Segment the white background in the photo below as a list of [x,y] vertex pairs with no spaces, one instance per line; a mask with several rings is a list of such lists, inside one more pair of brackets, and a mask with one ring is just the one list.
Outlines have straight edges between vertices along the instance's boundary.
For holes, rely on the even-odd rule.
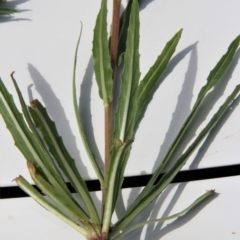
[[[75,47],[80,27],[80,20],[83,24],[83,29],[78,62],[78,89],[80,93],[80,107],[84,125],[95,153],[98,158],[103,155],[103,108],[102,103],[98,96],[98,91],[92,70],[91,54],[93,29],[100,2],[96,0],[48,1],[28,0],[30,1],[20,1],[19,8],[26,10],[8,21],[1,19],[0,30],[1,37],[0,52],[0,75],[4,82],[17,100],[9,75],[13,70],[26,102],[33,98],[39,98],[47,108],[50,115],[56,123],[58,130],[71,154],[75,159],[82,175],[87,179],[96,177],[88,161],[80,140],[73,113],[71,90],[72,68]],[[143,77],[167,42],[180,28],[184,28],[183,34],[173,58],[164,74],[159,90],[155,93],[151,104],[148,108],[137,132],[131,156],[126,171],[126,175],[135,175],[151,173],[163,157],[194,103],[200,89],[206,82],[207,77],[210,71],[225,52],[231,41],[240,33],[239,17],[240,2],[236,0],[203,1],[191,0],[174,1],[156,0],[149,1],[145,0],[140,12],[141,30],[140,52],[141,56],[141,76]],[[220,125],[200,148],[184,167],[184,169],[229,165],[239,163],[240,147],[240,108],[236,105],[236,109],[224,119]],[[13,140],[6,129],[2,119],[0,119],[0,186],[6,186],[15,185],[11,181],[20,174],[31,181],[25,166],[25,160],[14,146]],[[240,83],[240,67],[238,63],[240,51],[238,51],[232,65],[214,91],[214,95],[210,93],[202,114],[202,120],[207,119],[214,113],[236,85]],[[239,217],[239,206],[226,201],[226,196],[240,197],[239,187],[236,183],[238,178],[228,178],[220,180],[214,180],[217,186],[222,181],[226,187],[222,188],[219,209],[222,216],[231,209],[232,213]],[[236,231],[236,226],[228,230],[230,237],[222,237],[221,219],[217,218],[213,226],[218,226],[216,232],[206,230],[201,221],[196,223],[201,234],[211,234],[211,239],[225,239],[237,238],[236,234],[231,235],[231,231]],[[1,205],[7,212],[13,201],[15,206],[28,204],[29,198],[18,200],[4,200]],[[22,234],[10,235],[3,239],[12,240],[19,238],[27,239],[26,232],[29,227],[26,222],[26,229],[22,226]],[[188,194],[198,197],[205,189],[195,192],[195,183],[191,183],[192,189]],[[31,206],[23,217],[25,222],[32,213]],[[235,219],[229,215],[228,224],[237,224]],[[209,214],[213,216],[209,209],[204,213],[207,220]],[[60,239],[59,237],[43,236],[47,239]],[[6,221],[6,214],[1,215],[1,221]],[[163,239],[175,239],[175,237],[169,238],[167,234]],[[182,238],[187,238],[187,229]],[[217,105],[212,104],[218,99]],[[208,111],[210,115],[206,118]]]
[[[81,143],[73,113],[71,88],[73,57],[81,20],[83,24],[83,33],[79,52],[78,77],[78,88],[81,92],[80,99],[81,116],[92,146],[98,159],[103,155],[103,109],[92,70],[91,50],[93,29],[97,12],[99,8],[97,1],[71,1],[67,4],[59,4],[59,1],[49,1],[47,5],[43,2],[31,0],[18,6],[27,10],[17,15],[15,20],[7,22],[1,24],[0,67],[0,75],[4,82],[17,100],[9,75],[13,70],[26,101],[29,102],[29,98],[38,98],[43,102],[52,118],[56,122],[58,130],[71,154],[76,160],[85,179],[96,177],[90,166]],[[140,49],[142,78],[155,60],[165,44],[180,28],[184,28],[183,34],[174,56],[158,90],[155,94],[135,137],[132,154],[126,170],[126,175],[137,175],[143,173],[151,173],[156,166],[160,162],[187,116],[197,96],[199,90],[206,82],[207,77],[210,71],[225,52],[231,41],[240,33],[238,9],[239,5],[238,1],[225,2],[220,0],[217,6],[210,1],[202,3],[198,1],[162,1],[156,0],[142,6],[140,17],[141,21],[141,36]],[[238,163],[240,136],[239,120],[240,108],[236,107],[226,123],[222,124],[210,138],[195,158],[190,159],[184,169],[200,167],[218,166]],[[20,173],[26,175],[25,160],[13,145],[13,140],[0,119],[1,135],[0,141],[1,147],[1,185],[10,185],[12,179]],[[215,96],[210,93],[201,118],[203,121],[210,110],[209,118],[239,82],[240,68],[237,64],[240,52],[238,51],[236,58],[215,91]],[[217,105],[212,104],[218,99]]]

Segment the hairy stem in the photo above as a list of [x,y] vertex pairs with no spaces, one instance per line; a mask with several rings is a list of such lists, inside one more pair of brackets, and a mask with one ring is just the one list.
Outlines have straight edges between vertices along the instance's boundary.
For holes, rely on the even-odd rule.
[[102,214],[105,203],[105,197],[106,189],[108,181],[108,174],[110,162],[110,154],[112,138],[112,104],[107,105],[109,106],[105,106],[105,158],[104,177],[104,186],[102,190]]

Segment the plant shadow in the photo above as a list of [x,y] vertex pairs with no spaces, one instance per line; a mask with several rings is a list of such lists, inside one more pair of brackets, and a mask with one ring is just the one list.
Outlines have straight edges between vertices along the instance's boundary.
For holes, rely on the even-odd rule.
[[[191,45],[180,52],[169,62],[168,67],[163,74],[159,79],[157,86],[154,92],[156,91],[156,90],[174,69],[178,64],[179,62],[185,58],[187,54],[191,53],[192,58],[194,58],[196,62],[196,42],[195,44]],[[122,193],[120,193],[118,201],[116,207],[116,213],[118,218],[120,218],[122,214],[122,213],[126,211],[123,201]],[[134,198],[139,195],[141,191],[140,188],[133,188],[130,193],[128,200],[127,208],[132,203]],[[192,72],[188,74],[186,72],[185,80],[184,82],[186,83],[192,80],[192,77],[196,75],[196,68],[197,64],[194,64],[194,66],[189,66],[188,70],[190,67],[194,67],[195,70],[191,70]],[[185,95],[184,102],[181,101],[181,104],[185,104],[186,100],[186,96],[185,90],[186,89],[182,88],[182,95]],[[184,100],[180,93],[179,98],[180,100]],[[177,111],[177,107],[179,107],[180,103],[180,101],[178,105],[176,108],[175,112]],[[190,62],[189,65],[193,63],[190,58]],[[137,232],[141,233],[140,229],[138,229]],[[190,97],[193,95],[189,94],[187,96]],[[145,112],[147,107],[146,106],[144,110]],[[154,206],[152,202],[151,207]],[[191,99],[188,99],[189,103]],[[140,124],[141,118],[138,124]],[[144,172],[140,173],[144,175]],[[145,219],[141,221],[145,221],[147,219]],[[140,236],[139,234],[139,238],[140,240]],[[148,209],[151,210],[151,208]]]
[[148,5],[155,0],[138,0],[140,8],[140,10],[142,10],[148,6],[146,5]]
[[[186,148],[189,143],[194,137],[198,128],[202,124],[209,114],[209,113],[221,96],[223,95],[227,85],[238,63],[238,60],[240,56],[240,49],[236,53],[232,62],[227,70],[220,79],[211,92],[208,93],[195,115],[189,127],[190,130],[185,138],[181,142],[176,149],[173,155],[171,160],[165,169],[167,169],[178,159]],[[160,149],[159,154],[155,163],[153,171],[154,169],[154,172],[161,162],[179,131],[185,120],[190,112],[190,100],[189,103],[179,94],[178,103],[173,115],[169,128],[167,132],[163,143]],[[176,116],[181,115],[182,119],[178,123],[177,127],[176,127],[174,119]],[[214,138],[207,138],[208,145],[210,145]],[[181,109],[181,114],[177,113],[177,108]],[[223,123],[222,124],[221,120],[218,126],[222,127]],[[194,164],[193,162],[190,167],[193,168]],[[197,161],[200,162],[200,157]],[[184,108],[180,107],[184,105]],[[191,60],[194,62],[194,59]],[[182,89],[185,95],[184,90]],[[212,140],[210,143],[210,139]],[[180,99],[183,98],[183,100]]]
[[96,142],[94,135],[92,120],[91,107],[90,102],[91,104],[91,92],[93,81],[92,82],[93,76],[93,61],[92,56],[89,60],[81,85],[80,89],[79,106],[79,111],[81,118],[83,127],[88,144],[89,142],[90,148],[94,154],[99,165],[103,172],[104,167],[102,159],[98,148]]
[[[178,114],[177,110],[183,106],[185,111],[180,111],[184,118],[190,113],[190,104],[194,82],[196,78],[197,70],[197,56],[196,45],[191,48],[191,55],[188,69],[186,73],[182,90],[178,98],[178,103],[173,113],[170,125],[163,143],[160,149],[158,157],[154,167],[155,170],[160,163],[160,159],[167,153],[162,154],[163,150],[161,149],[168,149],[173,140],[172,135],[176,135],[178,131],[174,133],[172,131],[174,130],[173,121]],[[207,98],[203,101],[203,105],[196,114],[194,124],[191,125],[192,131],[189,135],[187,141],[180,145],[176,152],[176,156],[182,153],[182,152],[189,142],[191,138],[193,138],[197,129],[206,118],[209,112],[223,93],[229,80],[230,80],[233,72],[237,65],[240,54],[240,50],[238,50],[231,64],[228,69],[214,88],[206,97]],[[214,199],[212,198],[208,202],[202,203],[200,208],[198,205],[198,210],[193,210],[165,227],[161,230],[163,224],[159,223],[155,225],[148,225],[146,232],[146,239],[159,239],[171,231],[185,224],[190,220],[208,203]],[[238,96],[228,108],[219,121],[210,132],[200,148],[196,156],[190,166],[190,168],[197,168],[207,150],[219,131],[238,105],[240,101],[240,96]],[[144,213],[145,218],[138,219],[136,218],[133,223],[145,221],[148,219],[156,219],[158,213],[163,201],[170,192],[172,188],[170,184],[151,206],[144,210],[145,214]],[[163,214],[163,217],[168,216],[185,188],[187,183],[181,183],[179,186],[167,208]],[[139,239],[142,233],[143,227],[142,227],[127,235],[129,240],[130,234],[134,234],[134,239]],[[181,119],[178,128],[180,128],[185,120]],[[187,86],[188,94],[184,91]],[[168,75],[168,71],[164,74]],[[152,207],[154,207],[154,211],[152,211]],[[134,196],[138,196],[140,192],[139,193]],[[149,214],[146,214],[147,210]]]
[[223,126],[229,118],[239,104],[240,102],[240,95],[236,98],[235,98],[231,105],[229,107],[223,115],[219,121],[215,126],[209,133],[206,139],[202,145],[199,149],[197,153],[197,154],[192,162],[189,167],[191,169],[197,169],[202,159],[217,135]]
[[[32,64],[28,64],[28,69],[31,77],[34,83],[35,88],[37,92],[41,95],[42,99],[50,117],[55,123],[58,130],[60,136],[64,136],[63,140],[66,147],[70,153],[71,153],[72,157],[76,159],[75,162],[79,171],[88,177],[89,177],[86,166],[83,164],[79,156],[80,156],[79,151],[76,144],[75,137],[73,134],[69,124],[69,121],[59,100],[54,93],[50,85],[47,81],[41,74]],[[29,98],[32,98],[32,94],[30,94]],[[57,109],[57,111],[52,111],[53,109]]]
[[[173,113],[172,114],[172,119],[169,125],[167,132],[166,132],[164,141],[160,148],[159,153],[156,160],[153,168],[153,172],[155,171],[161,162],[174,139],[184,122],[186,117],[190,112],[190,107],[193,94],[193,90],[196,79],[197,73],[198,58],[197,53],[197,43],[193,44],[195,45],[192,45],[189,62],[188,68],[185,75],[184,83],[183,83],[181,91],[178,97],[177,104]],[[169,70],[167,68],[167,74]]]
[[[214,193],[212,196],[206,199],[188,212],[182,216],[179,217],[174,221],[163,228],[161,230],[161,228],[163,224],[162,223],[158,223],[154,228],[153,226],[151,232],[147,230],[146,239],[157,240],[161,239],[163,237],[170,232],[181,227],[186,224],[190,221],[204,208],[216,198],[220,195],[218,193]],[[173,204],[174,206],[180,196],[185,187],[185,182],[182,187],[180,183],[179,187],[179,191],[178,196],[173,198],[169,205],[171,206]],[[168,215],[164,213],[162,217],[167,217]]]
[[13,12],[14,16],[10,15],[0,16],[0,23],[10,22],[15,21],[30,21],[30,19],[24,18],[22,18],[18,17],[18,13],[19,14],[22,12],[31,11],[27,9],[19,9],[18,6],[19,5],[29,1],[30,0],[13,0],[15,1],[6,2],[3,4],[1,5],[4,7],[14,9],[16,9],[20,12],[14,13]]

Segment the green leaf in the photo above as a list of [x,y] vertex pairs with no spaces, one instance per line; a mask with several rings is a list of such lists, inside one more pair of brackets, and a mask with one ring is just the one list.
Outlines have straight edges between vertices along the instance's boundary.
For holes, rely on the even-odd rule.
[[[136,111],[135,123],[140,120],[139,119],[142,113],[144,108],[146,107],[148,100],[151,96],[151,92],[152,94],[154,89],[160,76],[167,66],[167,65],[173,54],[181,36],[182,30],[179,31],[179,32],[174,35],[172,39],[168,42],[162,52],[157,59],[146,75],[140,83],[140,84],[138,88],[137,111],[135,105],[133,113]],[[123,181],[125,168],[127,164],[128,158],[130,154],[130,148],[128,148],[125,152],[120,164],[118,172],[119,177],[117,179],[121,180],[116,183],[117,185],[115,195],[115,203],[117,200],[118,196],[121,189],[121,186]],[[131,132],[132,135],[128,136],[132,138],[133,136],[133,132]]]
[[118,64],[119,66],[122,62],[124,53],[125,53],[126,48],[127,34],[129,26],[130,17],[131,11],[132,1],[134,0],[129,0],[126,8],[123,12],[120,19],[119,33],[119,37],[118,54]]
[[227,52],[225,53],[217,64],[214,68],[210,73],[207,79],[207,82],[205,86],[203,86],[198,95],[197,100],[194,107],[194,109],[196,105],[198,105],[208,92],[214,87],[226,70],[231,62],[235,54],[235,53],[239,46],[240,42],[240,35],[233,40],[233,41],[228,48]]
[[240,36],[238,36],[230,45],[227,51],[216,65],[207,78],[208,80],[207,84],[201,89],[195,104],[187,119],[186,120],[183,125],[174,141],[170,147],[162,162],[161,163],[155,171],[153,175],[144,189],[130,208],[135,206],[142,197],[148,194],[149,190],[150,190],[157,179],[159,175],[170,161],[173,154],[179,143],[184,140],[184,139],[188,134],[190,132],[189,128],[190,124],[201,104],[204,98],[211,89],[217,82],[226,70],[229,65],[230,64],[239,45]]
[[203,141],[206,136],[210,131],[217,123],[221,118],[221,117],[228,108],[231,103],[234,99],[240,92],[240,85],[237,85],[232,94],[228,97],[224,103],[214,115],[210,121],[200,133],[189,147],[169,170],[170,171],[166,172],[156,185],[154,186],[146,193],[137,198],[136,202],[132,205],[130,207],[125,213],[123,217],[119,220],[115,226],[115,230],[120,230],[124,228],[130,222],[152,201],[161,193],[172,180],[185,164],[188,159],[199,144]]
[[113,212],[114,205],[114,196],[117,179],[118,167],[121,160],[121,158],[127,148],[132,142],[133,141],[129,140],[119,145],[114,147],[111,152],[111,161],[109,171],[107,189],[106,194],[106,198],[104,207],[103,218],[102,231],[107,234],[109,231],[109,229],[111,221],[111,217]]
[[185,209],[178,213],[172,215],[168,217],[161,218],[153,220],[149,220],[147,221],[141,222],[127,229],[122,231],[123,232],[117,235],[116,231],[115,231],[111,234],[111,238],[112,240],[116,240],[121,238],[125,235],[134,230],[140,227],[142,227],[146,225],[155,223],[160,222],[164,222],[181,216],[185,214],[202,202],[207,198],[211,196],[215,191],[216,190],[210,190],[198,198],[189,206]]
[[[119,36],[118,54],[118,66],[122,63],[123,59],[123,55],[125,54],[127,37],[127,33],[129,26],[130,17],[131,11],[132,1],[134,0],[129,0],[127,6],[123,12],[120,19]],[[141,6],[141,4],[142,0],[138,0],[139,6]]]
[[[11,75],[11,78],[13,82],[14,86],[18,96],[19,101],[21,105],[22,111],[25,119],[29,127],[34,134],[36,138],[40,143],[45,150],[47,153],[48,151],[48,149],[46,147],[44,142],[42,138],[37,130],[37,129],[28,111],[28,110],[27,106],[22,96],[21,92],[15,79],[13,75],[14,75],[14,71]],[[49,156],[51,159],[50,153]]]
[[[12,135],[16,145],[22,153],[27,160],[33,162],[35,166],[41,170],[44,174],[48,181],[57,189],[61,192],[70,195],[67,187],[55,165],[49,155],[36,137],[33,132],[31,132],[24,119],[22,115],[18,110],[14,102],[12,97],[7,90],[0,78],[0,112],[4,120],[7,127]],[[18,92],[22,106],[24,106],[25,102],[24,104],[20,91],[17,87],[17,94]]]
[[11,133],[16,145],[22,153],[26,159],[32,160],[35,164],[35,165],[39,166],[39,164],[35,159],[34,154],[35,156],[35,151],[33,151],[30,142],[32,138],[32,135],[28,127],[25,122],[23,117],[16,107],[12,97],[7,90],[3,83],[1,79],[0,80],[0,112],[7,127]]
[[158,168],[157,168],[149,182],[144,190],[144,193],[147,194],[147,189],[149,189],[154,183],[159,175],[168,163],[170,161],[171,157],[173,154],[178,145],[187,135],[189,131],[189,127],[191,122],[193,119],[203,100],[207,94],[216,84],[223,74],[227,69],[233,58],[235,53],[239,46],[240,40],[240,36],[238,36],[230,45],[227,51],[222,57],[211,72],[210,73],[207,79],[207,84],[201,89],[197,99],[192,110],[183,125],[174,141],[170,147],[166,155]]
[[[114,137],[115,141],[122,140],[120,141],[125,141],[133,138],[134,133],[134,129],[136,118],[136,104],[138,93],[138,86],[140,74],[139,67],[139,14],[138,3],[133,4],[130,18],[128,26],[129,26],[128,33],[126,41],[126,50],[124,63],[124,67],[122,79],[122,83],[120,92],[120,96],[118,100],[118,107],[115,118],[115,126]],[[122,183],[124,178],[124,173],[127,162],[130,152],[131,147],[128,147],[124,152],[119,163],[116,179],[117,179],[115,189],[114,188],[113,206],[115,206],[118,197],[121,190]]]
[[80,226],[75,222],[68,217],[68,216],[63,213],[55,206],[46,200],[38,191],[21,176],[20,176],[16,178],[15,181],[23,191],[27,193],[29,195],[37,202],[47,210],[51,212],[61,219],[69,225],[85,236],[87,238],[89,234],[88,233],[85,229]]
[[153,90],[154,90],[161,75],[166,68],[168,63],[170,60],[175,51],[177,45],[180,39],[182,33],[182,29],[176,33],[169,42],[168,41],[162,52],[158,57],[155,62],[141,81],[139,87],[139,91],[137,105],[137,116],[136,118],[138,122],[140,120],[139,119],[147,105],[149,100],[153,94]]
[[28,161],[27,164],[30,173],[32,178],[37,186],[41,189],[43,193],[50,197],[50,198],[67,212],[78,221],[87,221],[89,220],[89,216],[78,206],[66,195],[63,195],[60,193],[49,184],[36,170],[36,169],[32,163]]
[[55,125],[48,115],[46,110],[37,99],[31,102],[31,107],[29,107],[29,111],[34,121],[36,126],[42,134],[43,137],[51,153],[56,160],[59,166],[62,170],[80,196],[81,196],[89,211],[92,219],[96,224],[99,224],[99,218],[96,210],[91,198],[84,180],[83,180],[76,167],[74,159],[70,155],[65,147],[61,137],[60,137],[58,133]]
[[93,52],[94,68],[95,74],[99,89],[99,94],[102,99],[103,99],[105,107],[109,105],[112,101],[113,96],[112,95],[113,87],[112,72],[108,42],[107,27],[107,4],[106,0],[102,0],[101,7],[101,8],[98,14],[94,31],[93,44]]
[[73,102],[75,115],[78,126],[79,132],[84,146],[90,161],[101,184],[103,187],[103,175],[95,158],[95,157],[90,148],[86,138],[82,124],[81,118],[79,113],[79,109],[77,101],[76,86],[76,73],[77,59],[77,55],[81,37],[82,27],[81,30],[77,44],[75,52],[74,64],[73,73],[72,91],[73,97]]
[[139,67],[139,14],[138,3],[135,1],[133,1],[131,14],[126,45],[126,49],[122,79],[119,99],[118,100],[117,111],[115,117],[115,122],[114,139],[119,139],[123,142],[133,137],[133,131],[135,123],[136,111],[136,107],[138,92],[138,86],[140,74]]
[[[182,30],[179,31],[179,32],[175,34],[171,40],[167,43],[161,54],[157,59],[153,66],[151,67],[149,71],[140,83],[138,93],[137,108],[135,107],[136,101],[133,105],[133,109],[132,114],[136,114],[135,118],[133,119],[131,123],[135,121],[134,125],[136,124],[136,120],[138,120],[144,108],[145,105],[146,107],[147,102],[150,97],[152,92],[156,85],[157,81],[162,73],[165,69],[168,63],[174,52],[179,40],[181,36]],[[115,193],[115,203],[117,200],[118,196],[121,189],[121,186],[123,181],[125,168],[127,164],[128,158],[130,154],[130,148],[128,148],[125,152],[118,169],[118,175],[119,175],[118,179],[119,179],[116,184],[117,185]],[[131,133],[127,136],[133,138],[133,128],[131,128]],[[131,127],[136,127],[132,125],[131,125]],[[117,138],[116,135],[115,138]]]
[[[126,49],[122,79],[120,94],[118,101],[118,105],[117,110],[115,117],[115,124],[114,137],[115,141],[119,141],[119,138],[123,142],[133,138],[134,129],[136,116],[136,104],[138,93],[138,86],[140,74],[139,67],[139,13],[138,4],[135,2],[133,2],[129,25],[128,33],[126,43]],[[114,194],[113,201],[113,207],[115,206],[117,199],[121,190],[121,186],[123,181],[125,169],[130,151],[130,147],[128,147],[124,153],[119,164],[117,173],[116,178],[117,180],[115,184]]]
[[139,10],[137,0],[133,0],[132,7],[128,32],[125,57],[123,74],[122,77],[122,81],[115,120],[114,142],[112,151],[111,152],[111,158],[106,195],[106,200],[104,208],[103,223],[103,232],[108,232],[109,228],[110,221],[117,195],[116,190],[119,191],[118,184],[115,183],[122,180],[117,178],[122,157],[125,151],[129,145],[132,141],[131,139],[133,135],[133,130],[135,122],[135,108],[137,97],[138,84],[140,75],[139,68]]
[[9,8],[2,6],[1,2],[0,4],[0,16],[4,16],[9,15],[14,13],[18,13],[20,11],[18,9],[10,8]]

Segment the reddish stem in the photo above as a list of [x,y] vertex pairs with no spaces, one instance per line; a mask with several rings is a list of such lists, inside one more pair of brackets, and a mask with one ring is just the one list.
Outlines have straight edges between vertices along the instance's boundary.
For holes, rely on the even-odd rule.
[[[104,179],[104,186],[102,190],[102,214],[104,208],[107,183],[108,183],[108,174],[110,163],[110,153],[112,141],[112,103],[111,103],[106,107],[105,108],[105,158]],[[113,72],[112,79],[113,77],[113,81],[115,84],[116,78],[116,71],[118,52],[119,31],[120,15],[121,0],[113,0],[113,7],[112,22],[112,26],[111,43],[110,48],[111,64]],[[114,86],[113,88],[113,94],[114,92]]]
[[112,25],[111,43],[110,48],[111,60],[111,64],[113,72],[113,80],[115,83],[116,75],[116,68],[118,55],[118,51],[119,33],[120,13],[121,1],[122,0],[114,0],[113,5]]

